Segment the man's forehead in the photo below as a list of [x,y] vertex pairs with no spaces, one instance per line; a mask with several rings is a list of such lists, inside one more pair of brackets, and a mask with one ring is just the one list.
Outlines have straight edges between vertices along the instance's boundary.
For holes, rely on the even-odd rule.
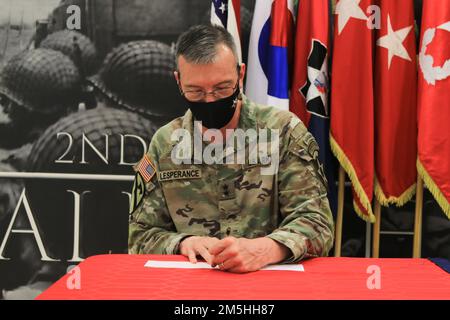
[[[211,56],[207,55],[202,59],[201,57],[197,57],[200,61],[205,59],[209,60],[213,60],[209,64],[213,65],[215,64],[219,65],[220,64],[232,66],[237,64],[237,60],[233,52],[230,48],[223,44],[218,44],[215,48],[215,52],[212,59]],[[178,64],[185,65],[195,65],[195,61],[190,63],[190,59],[185,57],[186,56],[181,55],[178,60]],[[201,65],[198,62],[197,65]]]
[[229,63],[221,63],[218,61],[206,64],[200,64],[190,63],[186,61],[183,57],[180,57],[179,64],[180,79],[184,85],[191,85],[196,86],[211,85],[218,84],[224,82],[232,82],[236,81],[236,75],[237,65],[232,61]]
[[181,54],[179,58],[183,58],[183,61],[186,63],[190,56],[194,60],[198,60],[204,62],[214,60],[211,62],[229,63],[233,63],[233,64],[237,63],[237,58],[233,52],[233,50],[224,44],[221,43],[216,45],[212,52],[210,48],[206,49],[203,51],[197,48],[194,54],[194,50],[191,52],[186,52],[185,54]]

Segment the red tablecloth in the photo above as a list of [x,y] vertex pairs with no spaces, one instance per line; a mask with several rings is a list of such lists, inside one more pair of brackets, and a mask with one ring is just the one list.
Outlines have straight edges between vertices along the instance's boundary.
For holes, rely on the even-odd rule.
[[[80,289],[67,289],[67,274],[37,298],[42,299],[130,299],[229,300],[268,299],[266,300],[293,299],[450,299],[450,275],[427,259],[380,259],[358,258],[319,258],[303,261],[305,272],[285,271],[261,271],[245,274],[233,274],[217,270],[197,269],[164,269],[143,267],[149,259],[157,260],[188,261],[184,256],[150,255],[101,255],[88,258],[80,264]],[[368,277],[367,268],[372,265],[379,266],[381,273],[381,289],[368,289],[367,284]]]

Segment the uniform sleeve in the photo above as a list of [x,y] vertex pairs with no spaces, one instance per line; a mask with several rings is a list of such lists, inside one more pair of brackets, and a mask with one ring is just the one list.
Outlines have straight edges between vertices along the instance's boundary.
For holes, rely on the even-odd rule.
[[[129,227],[128,250],[130,254],[179,254],[179,243],[186,237],[191,235],[183,233],[178,233],[168,210],[161,186],[157,178],[156,173],[149,182],[144,183],[145,189],[141,200],[136,194],[139,190],[139,182],[141,179],[137,174],[133,185],[132,202],[136,201],[131,209]],[[157,168],[156,153],[151,143],[148,155]]]
[[285,262],[293,263],[309,257],[326,256],[333,245],[334,225],[332,215],[327,197],[327,182],[318,158],[318,146],[313,137],[302,123],[297,120],[291,125],[285,138],[281,137],[280,141],[285,141],[281,147],[280,162],[278,177],[279,213],[281,217],[281,224],[268,237],[288,247],[292,254]]

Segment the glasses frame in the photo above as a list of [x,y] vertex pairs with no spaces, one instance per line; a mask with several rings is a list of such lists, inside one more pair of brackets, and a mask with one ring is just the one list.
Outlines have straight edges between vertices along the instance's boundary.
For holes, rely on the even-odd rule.
[[[183,91],[181,87],[181,82],[180,80],[179,86],[180,94],[186,98],[187,100],[195,102],[205,100],[209,94],[216,98],[224,98],[219,96],[217,96],[217,91],[225,89],[233,89],[233,92],[238,88],[240,79],[240,66],[238,63],[237,68],[238,78],[235,86],[234,87],[230,87],[218,89],[208,92],[201,90]],[[192,100],[187,99],[186,94],[192,92],[197,92],[202,93],[202,97],[200,99]],[[181,78],[181,74],[180,71],[177,71],[179,79]]]

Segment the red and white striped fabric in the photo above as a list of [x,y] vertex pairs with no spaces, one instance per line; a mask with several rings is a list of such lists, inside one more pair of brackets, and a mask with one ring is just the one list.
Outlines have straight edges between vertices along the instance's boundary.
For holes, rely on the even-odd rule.
[[240,0],[212,0],[211,9],[211,23],[213,24],[222,26],[228,30],[233,37],[235,42],[238,54],[239,62],[241,64],[242,60],[240,33]]
[[147,154],[145,154],[143,158],[141,160],[137,165],[135,169],[136,169],[136,171],[140,173],[145,182],[149,182],[155,173],[156,170],[154,166],[151,162]]

